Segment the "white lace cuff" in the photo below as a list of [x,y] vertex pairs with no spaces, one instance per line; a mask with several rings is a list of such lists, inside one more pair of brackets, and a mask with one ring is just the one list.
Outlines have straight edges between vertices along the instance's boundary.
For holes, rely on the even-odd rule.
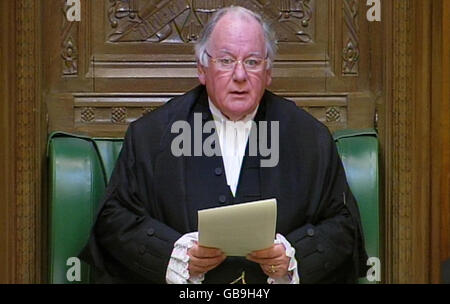
[[184,235],[175,242],[173,251],[171,255],[166,273],[166,282],[169,284],[201,284],[204,279],[204,274],[197,277],[190,277],[188,268],[189,262],[189,257],[187,252],[194,244],[198,239],[198,232],[193,232]]
[[276,244],[283,244],[286,250],[286,254],[290,259],[288,270],[288,274],[284,277],[280,278],[273,278],[269,277],[267,281],[270,284],[299,284],[300,282],[298,272],[297,261],[295,258],[295,250],[282,234],[277,233],[276,238],[274,242]]

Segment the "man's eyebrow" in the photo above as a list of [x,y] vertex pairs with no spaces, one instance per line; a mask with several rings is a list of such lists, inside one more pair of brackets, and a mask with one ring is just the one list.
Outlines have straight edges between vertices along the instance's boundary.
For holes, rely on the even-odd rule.
[[[217,51],[219,52],[217,53],[224,53],[231,56],[235,57],[235,55],[230,51],[226,49],[221,49]],[[262,56],[260,52],[258,51],[254,51],[256,52],[250,52],[250,53],[246,55],[246,57],[255,56]]]
[[217,51],[219,52],[217,53],[224,53],[228,55],[234,56],[231,51],[229,51],[226,49],[221,49]]
[[257,51],[253,52],[251,52],[247,55],[250,56],[261,56],[261,53]]

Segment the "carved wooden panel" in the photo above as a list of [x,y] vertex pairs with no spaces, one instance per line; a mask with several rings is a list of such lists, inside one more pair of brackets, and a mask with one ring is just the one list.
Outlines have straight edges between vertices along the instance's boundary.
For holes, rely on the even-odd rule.
[[74,106],[75,115],[74,120],[75,125],[81,128],[94,124],[106,125],[111,124],[126,124],[139,118],[145,114],[153,110],[162,105],[175,95],[159,94],[100,94],[79,94],[75,95]]
[[358,75],[358,63],[360,55],[359,46],[359,34],[358,15],[360,10],[357,0],[343,0],[344,21],[343,38],[344,48],[342,54],[342,73],[345,75]]
[[[88,75],[97,79],[97,89],[107,91],[112,81],[121,91],[129,89],[129,77],[142,88],[149,84],[160,88],[162,82],[166,82],[166,89],[184,91],[196,84],[196,68],[192,42],[196,41],[203,26],[218,8],[229,5],[238,4],[260,13],[273,27],[277,34],[280,49],[278,58],[279,68],[288,73],[284,77],[291,79],[299,76],[299,70],[306,71],[314,69],[316,77],[303,90],[324,90],[324,77],[330,73],[327,62],[329,37],[329,25],[327,19],[329,8],[329,0],[271,1],[184,1],[178,0],[166,1],[104,1],[104,5],[92,4],[92,15],[97,16],[92,21],[91,33],[92,54],[88,54],[92,60]],[[173,86],[168,81],[173,78],[186,78],[186,84]],[[288,83],[283,84],[284,89],[297,90],[299,86],[291,81],[291,88],[286,87]],[[122,81],[117,81],[124,76]]]
[[[81,131],[85,131],[95,127],[100,128],[110,125],[125,125],[137,119],[164,104],[165,102],[179,94],[172,95],[161,93],[118,94],[104,93],[95,93],[91,94],[74,94],[74,125],[77,130]],[[348,98],[345,94],[337,95],[330,95],[318,94],[314,96],[296,93],[288,93],[283,96],[291,100],[324,123],[328,125],[331,130],[343,129],[348,127]]]
[[13,203],[13,208],[7,209],[9,217],[13,219],[13,228],[9,232],[11,236],[11,243],[2,246],[2,248],[13,248],[14,256],[10,258],[9,268],[14,271],[10,283],[39,283],[41,278],[42,250],[43,243],[41,237],[43,229],[41,209],[43,205],[41,199],[43,182],[42,177],[43,152],[42,145],[42,126],[40,88],[40,50],[38,42],[41,34],[39,26],[41,5],[40,1],[31,1],[22,0],[14,2],[13,9],[14,25],[10,24],[10,29],[14,29],[15,52],[10,54],[10,60],[14,62],[15,67],[14,74],[10,69],[9,73],[15,77],[9,81],[14,82],[15,98],[5,100],[15,112],[11,123],[5,131],[13,131],[14,139],[10,144],[14,151],[14,158],[9,160],[15,170],[13,180],[9,181],[14,193],[13,201],[1,203]]
[[107,12],[110,28],[107,34],[107,42],[139,42],[144,41],[158,43],[185,43],[197,41],[200,32],[211,16],[219,8],[231,5],[241,5],[259,13],[276,26],[276,31],[280,41],[287,42],[294,42],[309,43],[313,42],[314,32],[314,21],[313,16],[315,0],[299,0],[259,1],[194,1],[190,2],[182,0],[148,1],[140,0],[115,0],[110,2]]
[[[411,227],[413,218],[413,206],[409,204],[413,187],[412,165],[413,157],[412,141],[407,139],[412,137],[413,131],[412,108],[410,102],[413,98],[412,78],[413,74],[412,55],[406,50],[412,47],[412,36],[406,33],[410,33],[413,26],[413,21],[409,16],[412,9],[412,1],[408,1],[398,2],[394,4],[395,8],[394,23],[398,23],[397,30],[394,34],[394,54],[399,60],[394,61],[394,77],[393,82],[394,88],[393,105],[393,113],[397,114],[392,120],[394,132],[392,140],[395,147],[392,153],[392,161],[397,170],[394,172],[391,181],[395,190],[393,199],[396,203],[392,205],[395,221],[392,224],[392,228],[395,232],[395,239],[392,240],[392,254],[398,256],[392,264],[394,276],[394,280],[402,283],[411,282],[413,268],[405,265],[412,265],[414,253],[413,252],[413,239]],[[400,56],[401,52],[405,56]]]
[[69,6],[64,2],[61,17],[62,21],[61,48],[62,70],[62,76],[74,76],[78,75],[78,54],[79,26],[78,22],[68,22],[66,16],[67,11]]

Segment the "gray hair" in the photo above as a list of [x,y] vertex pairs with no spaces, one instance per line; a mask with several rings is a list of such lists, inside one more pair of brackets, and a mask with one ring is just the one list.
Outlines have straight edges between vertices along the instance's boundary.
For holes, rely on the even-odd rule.
[[252,11],[240,6],[232,6],[228,7],[222,8],[216,11],[212,17],[205,26],[199,39],[195,46],[195,54],[197,59],[200,64],[206,67],[208,66],[208,60],[206,52],[207,46],[211,35],[213,31],[219,20],[227,14],[232,13],[238,15],[245,15],[253,17],[261,26],[263,31],[267,56],[268,60],[267,61],[266,70],[270,69],[275,58],[277,48],[275,34],[267,23],[263,19],[260,15]]

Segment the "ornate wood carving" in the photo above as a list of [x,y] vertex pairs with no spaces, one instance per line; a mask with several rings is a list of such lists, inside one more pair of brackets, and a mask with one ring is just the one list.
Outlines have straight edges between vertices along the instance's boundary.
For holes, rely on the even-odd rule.
[[[335,24],[326,20],[335,8],[329,0],[303,0],[241,1],[231,0],[215,1],[207,0],[191,1],[173,0],[169,1],[119,0],[102,0],[97,2],[87,1],[86,6],[91,5],[93,9],[91,19],[84,18],[80,25],[80,34],[85,30],[90,34],[80,41],[80,64],[89,63],[87,72],[79,71],[80,75],[95,79],[96,90],[109,92],[113,86],[118,91],[127,91],[127,82],[121,80],[133,78],[135,87],[159,87],[158,82],[176,78],[184,78],[183,85],[166,86],[166,91],[185,91],[197,83],[197,72],[195,58],[191,42],[197,40],[200,31],[213,12],[219,7],[231,4],[238,4],[259,13],[270,23],[277,34],[279,49],[274,71],[274,75],[282,74],[282,78],[293,80],[278,87],[272,86],[276,90],[292,91],[305,89],[310,91],[325,90],[325,78],[333,74],[330,63],[337,56],[341,56],[341,52],[330,51],[330,40]],[[294,78],[304,78],[304,74],[312,77],[306,82]],[[88,50],[85,45],[93,46]],[[60,84],[66,85],[67,81]]]
[[125,125],[139,118],[149,112],[154,110],[163,104],[168,100],[178,94],[171,95],[154,93],[142,94],[128,94],[124,93],[112,94],[91,94],[88,93],[84,94],[75,94],[74,99],[74,124],[81,128],[85,125],[104,125],[102,126]]
[[173,43],[186,43],[196,41],[201,30],[212,14],[219,8],[230,5],[240,5],[259,12],[273,23],[275,23],[279,41],[286,42],[292,42],[309,43],[313,42],[314,30],[313,22],[314,12],[314,0],[297,0],[259,1],[225,1],[221,0],[199,1],[170,0],[160,1],[118,0],[111,0],[107,9],[107,15],[111,30],[108,36],[108,42],[134,42],[139,41]]
[[92,122],[95,118],[95,109],[92,107],[86,107],[81,110],[81,115],[80,115],[82,123],[83,122]]
[[359,27],[358,20],[359,10],[358,6],[359,1],[355,0],[343,0],[343,15],[344,19],[343,40],[342,40],[344,45],[342,57],[343,57],[342,66],[342,71],[343,75],[358,76],[359,67],[358,63],[360,58],[359,39]]
[[[98,94],[90,94],[76,94],[74,98],[74,105],[75,111],[74,120],[74,124],[81,128],[93,124],[97,125],[110,126],[118,124],[127,124],[156,109],[173,97],[180,94],[163,94],[153,93],[131,94],[122,93]],[[288,98],[307,111],[325,124],[333,131],[339,129],[347,128],[348,106],[347,95],[329,95],[325,94],[319,95],[313,95],[293,93],[285,93],[280,94]]]
[[40,214],[40,185],[41,176],[40,157],[38,148],[40,143],[39,118],[40,109],[39,98],[39,80],[38,49],[37,45],[39,34],[37,25],[40,21],[38,13],[40,9],[39,1],[16,0],[16,10],[16,83],[17,98],[16,103],[16,139],[15,146],[16,174],[15,183],[16,187],[15,264],[15,283],[35,283],[40,281],[40,262],[38,258],[40,254],[40,224],[39,220]]
[[433,112],[434,96],[433,84],[440,81],[432,81],[434,76],[439,74],[439,68],[433,69],[433,41],[441,33],[433,28],[432,22],[436,20],[432,13],[432,7],[439,2],[427,1],[404,0],[391,2],[393,34],[385,43],[388,60],[386,64],[387,72],[385,82],[389,89],[386,94],[388,100],[386,110],[386,140],[383,144],[385,150],[385,181],[386,193],[385,197],[386,277],[386,283],[423,283],[436,282],[436,262],[440,262],[435,253],[442,244],[436,243],[436,236],[432,228],[439,219],[434,212],[441,202],[433,198],[433,163],[438,156],[439,146],[434,140],[436,135],[433,129]]
[[159,107],[155,106],[150,106],[148,107],[144,107],[142,110],[142,116],[157,109]]
[[62,72],[63,76],[74,76],[78,75],[78,49],[77,44],[79,37],[79,33],[78,26],[79,22],[71,22],[67,21],[66,14],[68,7],[66,0],[62,0],[62,7],[63,5],[62,14],[62,28],[61,48],[62,68]]
[[336,122],[340,121],[341,117],[341,113],[339,109],[340,108],[333,107],[331,107],[326,110],[326,121],[329,122]]
[[0,263],[1,267],[0,274],[0,284],[14,283],[15,265],[15,250],[14,246],[15,240],[15,186],[13,181],[15,180],[15,132],[14,128],[15,106],[15,79],[11,76],[15,66],[15,56],[9,54],[15,54],[15,42],[13,38],[16,35],[14,26],[15,22],[15,9],[13,1],[0,1],[0,26],[3,30],[0,40],[1,49],[0,54],[0,65],[3,67],[0,71],[0,128],[2,132],[0,139],[0,233]]
[[111,111],[111,122],[116,124],[121,123],[125,123],[126,121],[127,115],[127,111],[126,107],[113,107]]
[[411,78],[413,74],[411,55],[409,51],[412,47],[412,42],[408,33],[411,29],[412,25],[408,16],[411,12],[411,1],[396,1],[394,5],[394,45],[394,71],[393,106],[395,115],[393,118],[393,125],[395,129],[393,133],[393,143],[395,148],[393,151],[393,158],[394,166],[398,169],[393,172],[392,188],[395,189],[392,200],[393,214],[394,221],[393,226],[395,237],[391,254],[394,256],[394,268],[398,267],[397,271],[394,270],[394,275],[399,275],[394,280],[398,282],[408,282],[408,277],[411,277],[411,273],[412,267],[404,267],[404,265],[411,265],[412,236],[410,228],[412,224],[411,208],[410,203],[411,199],[410,194],[412,189],[411,170],[411,152],[410,139],[412,135],[411,120],[412,116],[410,102],[412,95]]
[[[278,21],[282,24],[287,23],[291,26],[293,26],[295,32],[299,40],[303,43],[310,43],[313,39],[310,24],[313,17],[313,5],[312,1],[308,0],[299,1],[285,0],[279,0],[279,17]],[[289,41],[283,37],[282,33],[278,33],[280,37],[278,41]]]
[[172,42],[181,43],[186,41],[191,38],[195,38],[191,32],[188,37],[183,37],[183,33],[186,25],[190,29],[192,22],[199,24],[198,16],[192,16],[190,8],[186,1],[172,1],[168,0],[162,1],[147,1],[142,3],[144,7],[138,11],[136,1],[117,0],[119,1],[110,1],[111,5],[108,10],[108,16],[113,30],[107,39],[111,42],[140,41],[159,42]]
[[336,95],[332,94],[317,94],[313,95],[301,94],[292,94],[286,93],[281,95],[295,102],[297,106],[301,107],[327,126],[332,132],[340,129],[344,129],[348,127],[349,97],[345,94]]

